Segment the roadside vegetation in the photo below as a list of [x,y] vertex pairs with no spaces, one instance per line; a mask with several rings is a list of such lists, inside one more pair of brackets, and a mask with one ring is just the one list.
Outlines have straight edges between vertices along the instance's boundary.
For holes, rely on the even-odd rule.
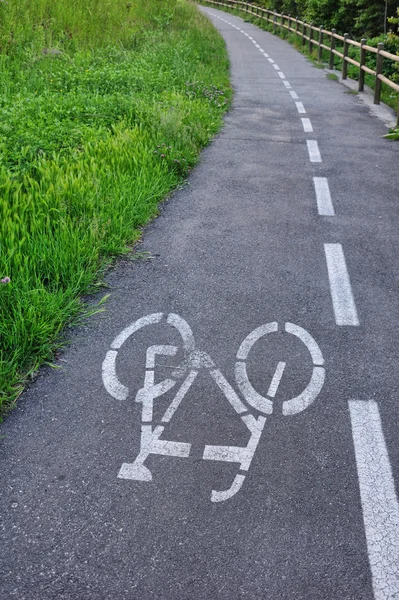
[[103,273],[112,258],[125,252],[140,235],[142,226],[157,213],[159,202],[185,178],[197,160],[200,151],[218,130],[231,95],[228,77],[228,60],[223,40],[193,4],[184,0],[0,0],[0,413],[11,406],[27,381],[44,361],[48,361],[62,342],[61,330],[85,310],[81,296],[98,288]]
[[[322,25],[326,30],[334,28],[343,33],[347,33],[353,38],[360,38],[364,37],[371,38],[379,36],[389,30],[388,19],[395,16],[398,8],[397,0],[257,0],[256,3],[283,14],[290,14],[308,22],[312,22],[317,25]],[[393,31],[397,31],[396,26]]]
[[[388,52],[399,55],[399,11],[396,0],[362,0],[253,0],[246,0],[254,5],[274,10],[281,14],[292,15],[316,26],[321,26],[329,30],[336,28],[338,34],[348,33],[351,38],[359,41],[366,37],[368,45],[376,48],[380,42],[384,42],[384,49]],[[315,45],[313,51],[309,52],[308,43],[304,43],[300,37],[279,26],[277,21],[276,26],[261,19],[237,9],[222,8],[237,15],[265,30],[270,32],[288,41],[298,50],[310,58],[318,65],[318,49]],[[382,82],[381,100],[390,106],[396,111],[398,107],[399,94]],[[383,65],[383,74],[399,84],[399,64],[385,59]],[[376,70],[376,55],[368,52],[366,56],[366,65],[371,69]],[[348,77],[357,80],[359,76],[359,68],[348,64]],[[349,57],[357,61],[360,59],[360,49],[350,45],[349,50]],[[373,75],[365,74],[365,84],[374,89],[375,79]],[[322,50],[322,65],[327,66],[329,58],[329,51]],[[335,55],[334,66],[337,70],[342,68],[342,60]],[[395,130],[387,136],[391,139],[399,139],[399,130]],[[342,53],[344,45],[337,39],[335,48]],[[385,28],[387,33],[381,33]],[[206,0],[202,0],[206,5]],[[385,22],[385,13],[387,17]]]

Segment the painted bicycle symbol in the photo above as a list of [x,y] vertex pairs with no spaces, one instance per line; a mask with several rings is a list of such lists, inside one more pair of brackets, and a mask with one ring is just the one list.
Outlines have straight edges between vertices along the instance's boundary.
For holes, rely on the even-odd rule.
[[[116,368],[118,352],[125,342],[138,331],[145,327],[165,322],[180,333],[185,359],[172,371],[171,376],[155,384],[156,356],[175,356],[180,348],[172,345],[153,345],[148,348],[146,354],[146,366],[143,387],[137,391],[135,401],[142,404],[142,417],[140,451],[133,463],[123,463],[118,474],[118,478],[147,482],[152,480],[152,473],[144,463],[150,454],[186,458],[190,456],[191,444],[163,439],[162,434],[194,382],[200,370],[205,369],[220,389],[248,430],[250,435],[246,447],[205,445],[202,459],[238,463],[239,469],[229,489],[220,491],[212,490],[211,502],[219,502],[229,499],[241,489],[255,453],[266,422],[266,416],[273,413],[273,402],[287,363],[279,361],[265,397],[258,393],[252,385],[248,377],[246,363],[251,350],[260,339],[279,330],[278,322],[272,322],[262,325],[251,332],[241,344],[236,356],[235,371],[236,384],[246,403],[240,397],[221,372],[207,353],[196,348],[193,332],[187,322],[177,314],[154,313],[138,319],[122,331],[113,341],[102,365],[102,375],[105,388],[115,399],[124,400],[128,398],[129,390],[118,378]],[[304,410],[313,403],[323,387],[325,376],[324,361],[320,348],[312,336],[302,327],[286,322],[282,332],[295,336],[302,342],[310,353],[313,365],[312,375],[308,384],[301,394],[282,403],[282,412],[284,416],[294,415]],[[154,424],[154,402],[175,386],[181,382],[173,399],[163,415],[159,424]]]

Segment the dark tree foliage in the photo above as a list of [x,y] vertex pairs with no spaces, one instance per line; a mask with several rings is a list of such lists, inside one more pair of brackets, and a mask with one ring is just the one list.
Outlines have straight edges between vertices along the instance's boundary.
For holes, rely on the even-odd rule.
[[[395,17],[398,7],[398,0],[258,0],[258,2],[269,8],[285,14],[290,14],[330,29],[335,28],[341,33],[348,33],[359,38],[364,37],[375,37],[384,32],[385,14],[387,8],[387,18]],[[397,28],[396,24],[391,21],[387,28]]]

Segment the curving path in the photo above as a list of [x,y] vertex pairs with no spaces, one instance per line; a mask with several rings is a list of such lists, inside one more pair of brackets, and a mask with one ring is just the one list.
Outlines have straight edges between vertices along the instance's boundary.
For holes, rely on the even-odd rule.
[[44,370],[0,429],[0,505],[0,598],[23,600],[239,600],[389,600],[399,598],[399,386],[398,363],[399,335],[399,235],[398,170],[399,146],[382,139],[386,129],[357,99],[284,42],[234,16],[209,8],[203,10],[221,31],[229,49],[235,99],[221,133],[205,152],[187,187],[177,192],[146,232],[141,249],[153,259],[122,263],[108,275],[112,293],[107,312],[96,316],[87,328],[77,330],[54,371]]

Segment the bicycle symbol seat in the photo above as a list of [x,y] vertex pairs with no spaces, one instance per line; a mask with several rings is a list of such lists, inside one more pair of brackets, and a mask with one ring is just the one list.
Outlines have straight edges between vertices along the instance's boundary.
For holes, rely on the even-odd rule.
[[[259,394],[249,381],[246,364],[249,354],[256,343],[263,337],[278,330],[278,322],[268,323],[257,328],[249,334],[241,344],[236,356],[235,377],[237,385],[248,406],[241,399],[207,353],[196,348],[193,332],[187,322],[177,314],[153,313],[137,320],[123,330],[114,340],[103,362],[102,375],[105,388],[115,399],[122,400],[128,399],[129,389],[117,379],[116,366],[118,352],[127,339],[144,327],[165,322],[177,330],[181,337],[185,359],[172,372],[171,376],[155,384],[155,365],[157,356],[176,356],[179,347],[171,345],[153,345],[148,348],[146,354],[146,366],[143,387],[137,391],[135,401],[142,404],[142,416],[140,450],[133,463],[123,463],[118,474],[118,478],[140,481],[152,481],[152,473],[144,463],[149,454],[186,458],[190,455],[191,443],[171,441],[161,438],[163,432],[194,382],[200,370],[205,368],[251,434],[245,447],[205,445],[203,459],[239,463],[239,471],[229,489],[220,491],[212,490],[211,502],[221,502],[234,496],[242,486],[254,455],[266,422],[266,416],[273,413],[273,401],[286,365],[279,361],[266,396]],[[291,323],[285,323],[284,332],[293,335],[303,342],[312,357],[313,369],[310,381],[301,394],[282,403],[283,416],[293,415],[305,410],[315,399],[323,387],[325,375],[324,360],[319,347],[313,338],[305,329]],[[153,424],[154,401],[176,386],[183,379],[176,393],[157,426]],[[252,408],[261,415],[255,416],[250,413]]]

